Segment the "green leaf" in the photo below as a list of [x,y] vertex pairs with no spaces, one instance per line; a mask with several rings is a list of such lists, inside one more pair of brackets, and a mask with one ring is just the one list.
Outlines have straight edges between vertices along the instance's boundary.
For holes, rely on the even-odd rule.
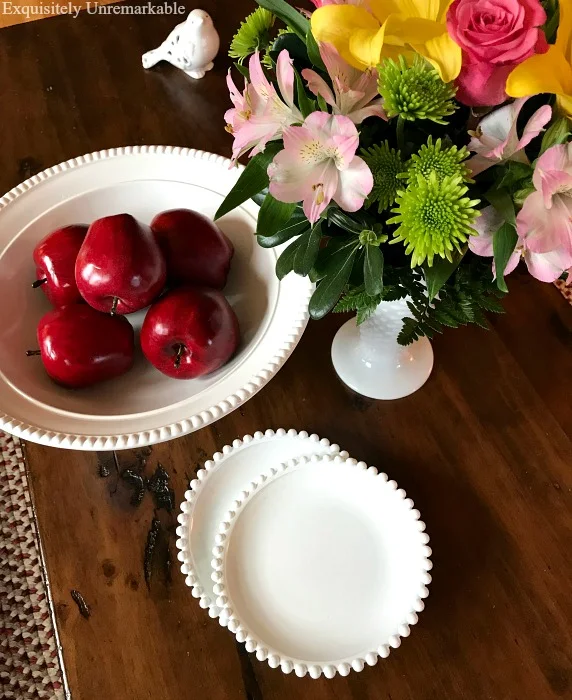
[[250,80],[250,76],[248,67],[239,62],[234,62],[234,64],[236,68],[241,74],[244,77],[248,80]]
[[560,117],[545,131],[541,144],[540,155],[553,146],[562,144],[568,141],[568,137],[570,136],[570,121],[565,117]]
[[443,286],[455,271],[461,262],[466,252],[466,249],[462,252],[455,251],[452,257],[452,261],[439,257],[434,259],[433,265],[430,267],[425,264],[423,266],[427,287],[427,291],[430,301],[436,297]]
[[301,78],[297,70],[295,70],[297,100],[298,106],[303,117],[305,118],[310,114],[316,110],[316,102],[308,97]]
[[328,221],[346,231],[359,235],[364,227],[350,216],[336,207],[333,206],[328,209],[327,214]]
[[306,218],[298,218],[297,213],[295,213],[286,226],[282,229],[271,236],[258,236],[257,238],[259,245],[263,248],[271,248],[284,243],[294,237],[306,233],[310,228],[310,224]]
[[309,22],[301,13],[296,10],[284,0],[257,0],[259,5],[267,9],[280,19],[289,27],[304,41],[309,30]]
[[522,206],[529,195],[534,193],[537,189],[531,184],[516,191],[513,196],[513,199],[516,206]]
[[256,234],[260,236],[268,237],[283,229],[290,220],[297,206],[297,203],[285,203],[275,199],[272,195],[267,194],[261,206],[258,217]]
[[513,161],[508,161],[505,166],[501,166],[502,175],[497,181],[495,187],[502,188],[507,188],[511,191],[513,190],[515,185],[526,178],[532,177],[533,171],[532,167],[530,165]]
[[358,245],[356,239],[340,238],[331,238],[326,247],[320,250],[312,271],[310,277],[314,283],[324,278],[331,270],[330,265],[331,259],[343,250],[345,255],[349,255],[352,250],[357,249]]
[[[553,43],[556,36],[559,24],[560,17],[560,13],[559,8],[554,7],[555,3],[553,1],[549,4],[553,6],[547,8],[548,12],[547,13],[548,17],[547,21],[544,26],[544,31],[547,39],[549,43]],[[560,0],[565,2],[568,0]]]
[[353,265],[357,249],[355,246],[349,255],[343,250],[340,251],[330,259],[330,270],[318,285],[316,290],[312,296],[309,303],[309,309],[310,315],[313,319],[318,320],[324,317],[327,313],[333,309],[347,284]]
[[317,95],[317,100],[318,106],[321,111],[328,112],[328,106],[325,100],[322,95]]
[[326,68],[320,54],[318,45],[310,29],[307,34],[306,39],[307,51],[309,59],[314,66],[320,70],[326,72]]
[[516,219],[514,203],[511,194],[505,189],[499,189],[495,188],[488,191],[485,195],[486,199],[493,205],[506,222],[516,228]]
[[366,293],[371,296],[376,296],[381,294],[383,290],[383,276],[384,258],[381,249],[377,246],[369,245],[365,247],[364,272],[364,280]]
[[279,257],[276,263],[276,267],[275,269],[277,278],[281,280],[288,274],[293,271],[294,263],[294,259],[299,246],[301,237],[299,237],[284,250]]
[[504,292],[508,291],[504,277],[504,271],[510,257],[514,251],[518,238],[516,230],[511,224],[505,223],[493,236],[493,246],[494,258],[498,288]]
[[276,64],[281,50],[287,50],[291,59],[293,60],[294,65],[303,67],[311,65],[308,56],[305,42],[296,34],[289,32],[278,35],[273,44],[270,53]]
[[272,142],[267,145],[264,151],[251,158],[237,181],[220,206],[215,215],[215,220],[217,220],[260,192],[269,185],[269,179],[267,173],[268,166],[275,156],[282,148],[282,143]]
[[293,268],[296,273],[302,276],[308,275],[316,260],[319,251],[322,232],[321,229],[322,225],[320,220],[312,230],[300,237],[300,243],[295,255]]

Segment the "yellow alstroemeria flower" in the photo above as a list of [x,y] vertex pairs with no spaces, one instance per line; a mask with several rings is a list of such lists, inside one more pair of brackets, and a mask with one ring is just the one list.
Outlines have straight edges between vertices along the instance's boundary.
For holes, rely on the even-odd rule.
[[547,53],[534,55],[515,68],[510,75],[507,81],[507,94],[512,97],[526,97],[541,93],[550,93],[556,95],[559,108],[567,116],[572,117],[572,5],[569,0],[559,2],[560,12],[560,22],[555,45],[551,45]]
[[353,66],[362,70],[377,65],[382,58],[392,58],[417,52],[430,61],[445,82],[454,81],[461,69],[462,57],[461,48],[452,40],[447,31],[446,16],[452,0],[369,0],[364,6],[348,5],[328,5],[314,10],[311,19],[312,33],[317,41],[333,44],[344,59]]

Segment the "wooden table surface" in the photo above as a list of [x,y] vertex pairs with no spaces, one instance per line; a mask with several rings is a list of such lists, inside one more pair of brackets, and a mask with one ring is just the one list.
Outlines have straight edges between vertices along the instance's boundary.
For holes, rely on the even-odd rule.
[[[160,461],[170,473],[178,504],[191,477],[207,456],[237,437],[270,427],[305,429],[336,441],[353,456],[384,468],[414,500],[426,522],[433,550],[433,580],[425,611],[402,646],[374,668],[329,681],[286,676],[252,657],[196,604],[175,563],[168,571],[165,541],[156,556],[149,590],[144,582],[142,559],[146,536],[153,517],[153,503],[147,495],[138,508],[130,504],[130,490],[113,463],[110,477],[100,478],[97,455],[27,445],[27,454],[66,668],[74,700],[292,699],[339,700],[543,700],[572,697],[572,476],[572,400],[572,311],[555,288],[519,274],[512,277],[506,315],[494,318],[490,333],[473,328],[450,332],[434,341],[436,367],[427,385],[414,396],[393,403],[371,402],[351,394],[337,379],[328,356],[333,335],[343,319],[335,316],[309,326],[298,348],[275,379],[241,409],[199,432],[153,448],[146,462],[149,475]],[[196,83],[168,66],[147,73],[139,67],[142,52],[157,45],[174,25],[173,17],[81,15],[77,20],[61,16],[0,31],[1,188],[4,192],[37,170],[93,150],[132,144],[169,144],[194,147],[229,155],[231,143],[221,120],[228,103],[225,81],[227,62],[223,50],[212,73]],[[222,3],[209,0],[201,5],[213,14],[225,48],[238,22],[253,6],[248,0]],[[169,537],[170,556],[175,560],[175,515],[161,511],[159,516]],[[70,597],[70,589],[79,589],[93,611],[85,620]],[[117,453],[118,469],[139,463],[141,453]]]

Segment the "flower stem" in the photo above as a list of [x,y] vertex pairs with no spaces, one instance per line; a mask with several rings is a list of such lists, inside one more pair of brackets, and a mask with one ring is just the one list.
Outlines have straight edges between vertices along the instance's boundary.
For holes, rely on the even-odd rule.
[[403,150],[405,146],[405,136],[404,132],[405,126],[405,121],[402,116],[397,116],[397,121],[396,132],[398,149]]

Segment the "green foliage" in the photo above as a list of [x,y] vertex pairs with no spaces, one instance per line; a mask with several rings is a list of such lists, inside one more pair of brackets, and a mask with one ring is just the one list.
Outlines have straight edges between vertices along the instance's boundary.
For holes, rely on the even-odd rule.
[[398,178],[405,166],[404,161],[399,150],[390,148],[388,142],[385,141],[362,151],[361,156],[369,167],[373,175],[374,185],[367,201],[368,207],[377,202],[379,214],[387,209],[395,202],[396,195],[400,184]]
[[297,70],[295,70],[296,92],[297,104],[303,117],[305,118],[310,114],[316,110],[316,101],[310,98],[307,93],[300,75]]
[[348,282],[351,273],[358,248],[356,244],[349,252],[341,250],[331,256],[325,274],[318,284],[316,289],[311,298],[309,304],[309,311],[310,315],[313,319],[318,320],[322,318],[334,308],[345,288]]
[[466,253],[466,248],[461,251],[455,251],[452,256],[451,260],[441,258],[437,258],[432,266],[424,265],[425,278],[429,300],[432,301],[439,293],[443,286],[450,278],[461,263]]
[[439,124],[447,124],[446,118],[452,115],[457,108],[454,99],[456,91],[452,84],[444,83],[435,69],[423,59],[417,58],[409,66],[403,56],[399,56],[399,61],[388,59],[378,67],[379,77],[379,92],[384,99],[384,108],[389,118],[398,116],[405,120],[430,120]]
[[356,321],[358,325],[362,323],[370,317],[382,300],[382,294],[373,297],[366,293],[363,285],[345,293],[343,297],[339,300],[334,309],[335,313],[352,312],[356,312]]
[[272,195],[267,194],[260,208],[257,224],[256,234],[260,236],[267,237],[272,236],[284,228],[291,218],[297,207],[296,203],[286,203],[278,201]]
[[562,144],[567,142],[571,134],[570,129],[571,125],[570,120],[566,117],[560,117],[544,133],[541,145],[540,154],[542,154],[547,150],[553,146]]
[[292,216],[281,229],[270,235],[258,235],[257,238],[259,245],[264,248],[271,248],[282,244],[294,237],[307,232],[312,226],[303,213],[301,208],[296,208]]
[[246,58],[258,50],[264,49],[271,43],[270,31],[274,24],[275,18],[273,14],[266,9],[259,7],[242,22],[231,42],[228,56],[241,62]]
[[381,294],[374,297],[368,295],[363,284],[346,289],[344,294],[335,307],[334,312],[355,312],[358,325],[368,319],[382,301],[393,301],[408,298],[408,307],[410,315],[404,319],[398,342],[402,345],[407,345],[424,336],[431,338],[436,333],[441,333],[446,327],[455,328],[463,325],[475,324],[488,329],[485,312],[503,313],[503,309],[499,299],[505,295],[497,287],[493,279],[490,264],[474,257],[464,259],[440,289],[438,297],[430,301],[427,295],[422,269],[398,268],[387,268],[386,273],[386,283]]
[[220,206],[215,215],[214,219],[217,220],[259,193],[267,187],[269,183],[269,178],[267,172],[268,167],[273,158],[283,147],[283,143],[272,142],[267,145],[264,151],[251,158],[233,187]]
[[499,301],[504,294],[497,287],[492,278],[490,264],[477,260],[468,264],[460,265],[451,279],[441,288],[438,298],[430,302],[415,275],[411,279],[404,278],[401,285],[412,299],[407,303],[411,316],[405,318],[403,327],[398,337],[398,342],[402,345],[408,345],[423,336],[432,338],[435,333],[442,333],[445,327],[454,328],[469,324],[475,324],[483,328],[488,328],[485,312],[503,313],[503,308]]
[[396,207],[391,211],[397,215],[389,220],[389,224],[399,224],[392,243],[402,242],[406,245],[405,253],[411,256],[411,266],[414,267],[425,262],[431,267],[436,256],[452,261],[452,255],[455,250],[460,251],[462,246],[473,233],[473,224],[479,213],[475,208],[480,200],[472,200],[466,196],[468,189],[459,176],[440,179],[433,170],[427,179],[417,174],[417,182],[411,182],[407,190],[397,192]]
[[369,296],[375,297],[383,292],[383,278],[384,256],[379,246],[371,245],[365,246],[364,266],[363,271],[365,288],[366,292]]
[[312,230],[302,235],[299,240],[299,244],[297,248],[293,263],[293,268],[295,273],[306,277],[315,264],[319,251],[322,232],[322,224],[320,220],[312,229]]
[[318,45],[311,31],[309,30],[306,37],[307,51],[309,59],[314,66],[322,71],[326,72],[326,68],[320,54]]
[[488,191],[485,195],[485,197],[506,222],[516,227],[516,216],[514,204],[512,197],[508,190],[504,189],[499,189],[495,187]]
[[258,5],[268,10],[281,20],[301,38],[305,43],[307,34],[309,30],[309,20],[284,0],[257,0]]
[[515,249],[518,239],[516,228],[511,223],[505,223],[493,234],[493,244],[494,260],[497,279],[497,285],[500,290],[504,292],[509,292],[503,275],[508,262]]
[[431,172],[435,172],[440,180],[446,177],[459,177],[466,182],[473,182],[470,170],[464,162],[470,155],[469,150],[465,147],[458,148],[453,145],[449,147],[444,146],[440,137],[433,143],[433,137],[429,136],[427,144],[422,145],[418,152],[412,155],[410,160],[407,164],[407,172],[399,174],[404,178],[415,182],[418,175],[428,178]]

